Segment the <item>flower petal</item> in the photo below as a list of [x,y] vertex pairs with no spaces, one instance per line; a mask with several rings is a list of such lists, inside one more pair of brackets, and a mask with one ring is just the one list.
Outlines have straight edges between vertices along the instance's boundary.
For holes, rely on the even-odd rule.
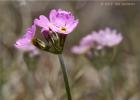
[[47,31],[49,29],[49,25],[50,23],[47,17],[43,15],[41,15],[40,14],[39,19],[35,19],[34,21],[35,25],[39,26],[40,27],[45,28]]
[[15,44],[14,45],[15,47],[21,51],[31,51],[37,48],[31,43],[33,38],[35,34],[36,29],[35,25],[32,25],[32,27],[27,29],[27,30],[24,36],[17,40]]
[[49,16],[50,22],[53,22],[54,19],[55,21],[55,17],[57,13],[58,12],[54,9],[52,10],[51,11]]
[[79,22],[79,20],[76,20],[66,28],[69,30],[65,33],[67,34],[71,33],[76,27]]

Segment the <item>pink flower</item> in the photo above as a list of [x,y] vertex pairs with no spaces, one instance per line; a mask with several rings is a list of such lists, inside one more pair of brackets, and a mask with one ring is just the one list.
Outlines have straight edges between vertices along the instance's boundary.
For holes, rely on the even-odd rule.
[[116,30],[112,30],[109,28],[104,29],[106,30],[100,30],[99,32],[95,32],[95,31],[81,39],[80,44],[78,46],[74,46],[71,50],[73,53],[77,54],[81,54],[88,53],[92,48],[95,49],[100,50],[106,47],[112,47],[117,45],[122,42],[123,36],[122,37],[121,33],[117,33],[117,32]]
[[49,20],[46,16],[42,15],[39,16],[39,19],[35,19],[34,22],[34,24],[42,28],[41,31],[41,32],[43,36],[46,41],[45,42],[41,40],[36,38],[36,39],[33,40],[33,44],[37,47],[43,50],[53,53],[58,54],[62,53],[65,41],[66,38],[68,34],[72,32],[76,27],[78,23],[78,20],[75,20],[75,19],[71,12],[68,12],[60,9],[56,10],[55,9],[51,10],[51,11],[49,15]]
[[32,27],[27,29],[27,31],[25,35],[19,39],[18,39],[14,45],[17,49],[23,52],[32,52],[33,55],[36,54],[34,55],[38,54],[38,50],[37,49],[32,43],[32,39],[34,38],[36,29],[35,25],[32,25]]
[[65,34],[69,34],[70,33],[74,30],[78,23],[78,20],[75,20],[75,19],[71,12],[68,12],[60,9],[56,10],[54,9],[55,10],[51,10],[49,17],[49,21],[48,18],[43,15],[40,16],[39,19],[35,19],[35,24],[41,27],[46,30],[50,29],[49,28],[54,32]]
[[121,42],[123,38],[121,34],[122,33],[117,33],[117,31],[116,30],[112,30],[109,28],[104,29],[106,30],[100,30],[100,31],[96,33],[95,32],[91,33],[93,34],[94,41],[99,45],[102,47],[112,47],[117,45]]

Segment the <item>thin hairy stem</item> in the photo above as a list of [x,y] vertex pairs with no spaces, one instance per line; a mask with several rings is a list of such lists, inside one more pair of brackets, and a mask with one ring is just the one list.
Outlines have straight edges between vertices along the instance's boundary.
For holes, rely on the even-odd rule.
[[68,100],[72,100],[70,89],[67,75],[66,69],[62,55],[63,54],[60,54],[58,55],[61,67],[63,74],[64,81],[65,85],[66,93],[67,91],[67,96]]

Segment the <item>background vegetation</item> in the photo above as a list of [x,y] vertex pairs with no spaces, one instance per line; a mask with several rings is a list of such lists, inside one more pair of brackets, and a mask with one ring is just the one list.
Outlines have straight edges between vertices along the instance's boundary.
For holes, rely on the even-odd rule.
[[[23,35],[26,28],[30,26],[35,18],[42,14],[47,16],[51,9],[58,8],[64,9],[72,12],[79,20],[79,24],[75,31],[68,36],[64,52],[65,62],[67,66],[69,77],[73,100],[140,100],[140,46],[140,5],[139,1],[134,1],[128,0],[122,1],[116,0],[102,0],[96,1],[84,0],[80,1],[56,0],[45,1],[41,0],[34,0],[30,1],[26,0],[21,0],[13,1],[7,0],[9,1],[0,1],[0,100],[66,100],[66,96],[64,86],[63,79],[58,58],[56,55],[41,51],[39,55],[35,57],[29,58],[27,54],[22,53],[15,49],[13,45],[17,39]],[[96,66],[89,61],[84,55],[76,55],[72,54],[70,50],[72,46],[78,44],[81,38],[95,30],[95,31],[106,28],[106,27],[110,27],[115,29],[123,34],[124,38],[116,57],[116,62],[111,66],[103,66],[97,70]],[[110,69],[112,74],[112,78],[109,77]],[[100,63],[100,59],[95,62]]]

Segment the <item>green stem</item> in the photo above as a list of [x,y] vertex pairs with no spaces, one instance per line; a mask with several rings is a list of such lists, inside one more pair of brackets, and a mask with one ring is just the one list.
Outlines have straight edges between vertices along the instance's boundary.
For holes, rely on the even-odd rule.
[[67,93],[67,96],[68,100],[72,100],[70,89],[67,75],[66,69],[62,55],[63,54],[60,54],[58,55],[61,66],[62,72],[63,72],[63,76],[65,84],[65,88]]
[[110,67],[109,70],[109,88],[110,96],[111,100],[114,100],[113,89],[113,84],[112,71]]

